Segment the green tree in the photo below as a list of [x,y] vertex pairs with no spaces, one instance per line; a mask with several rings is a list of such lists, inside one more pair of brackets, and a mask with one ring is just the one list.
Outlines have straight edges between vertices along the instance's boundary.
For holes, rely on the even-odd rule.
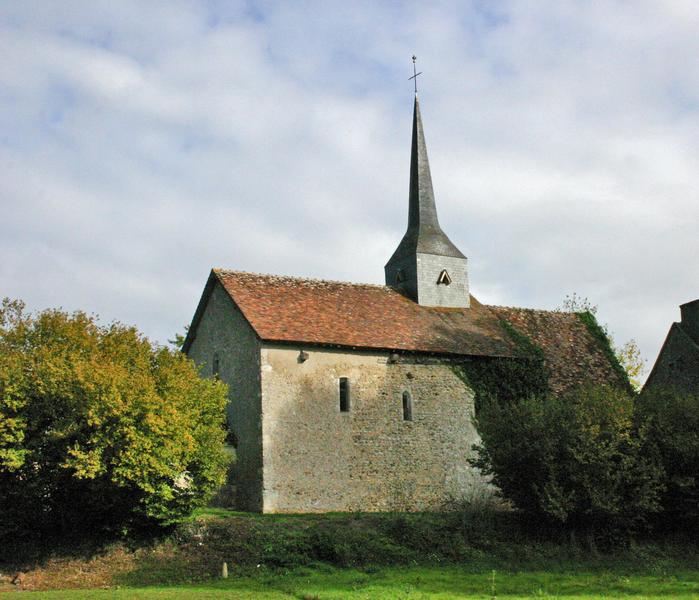
[[699,528],[699,394],[689,394],[669,389],[661,390],[644,391],[637,401],[637,417],[639,424],[648,430],[648,454],[657,453],[664,468],[666,487],[662,499],[664,513],[663,517],[678,525],[692,525]]
[[226,388],[222,382],[200,378],[194,364],[179,352],[154,345],[133,328],[116,323],[104,326],[82,312],[68,314],[59,310],[47,310],[32,316],[26,313],[21,302],[4,300],[0,309],[0,514],[4,515],[0,528],[5,534],[15,532],[113,528],[137,521],[165,524],[177,521],[204,502],[224,480],[226,459],[223,449]]
[[175,333],[174,339],[168,339],[168,343],[175,349],[180,350],[183,348],[187,335],[189,329],[189,325],[184,325],[184,333]]
[[477,418],[477,426],[483,442],[476,447],[477,457],[472,463],[492,478],[504,497],[520,509],[548,522],[580,531],[630,531],[642,525],[647,517],[659,510],[659,497],[662,490],[662,469],[654,458],[643,453],[646,431],[633,426],[633,398],[618,389],[600,387],[579,389],[561,397],[543,396],[525,398],[514,404],[492,401],[486,402]]

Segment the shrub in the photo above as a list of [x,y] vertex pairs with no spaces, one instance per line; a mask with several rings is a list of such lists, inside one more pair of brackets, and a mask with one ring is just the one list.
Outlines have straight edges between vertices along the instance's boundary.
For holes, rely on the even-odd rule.
[[648,515],[659,510],[658,501],[662,486],[662,472],[657,462],[643,454],[645,431],[633,428],[633,398],[621,391],[602,387],[581,389],[558,398],[551,396],[533,396],[514,404],[491,401],[484,405],[477,419],[482,441],[473,464],[492,477],[502,494],[518,508],[550,523],[581,531],[630,531],[642,525]]
[[0,309],[0,514],[4,515],[0,529],[4,534],[53,531],[61,533],[100,528],[118,528],[134,521],[168,523],[178,520],[204,501],[223,480],[225,469],[223,414],[227,388],[217,381],[201,379],[193,363],[178,352],[155,346],[134,329],[116,323],[104,327],[82,312],[71,314],[51,309],[32,316],[25,313],[21,302],[5,300]]
[[637,402],[637,412],[639,427],[647,428],[648,453],[656,453],[664,467],[666,489],[662,496],[663,516],[668,518],[677,525],[690,525],[699,526],[699,393],[694,395],[672,390],[655,390],[642,393]]

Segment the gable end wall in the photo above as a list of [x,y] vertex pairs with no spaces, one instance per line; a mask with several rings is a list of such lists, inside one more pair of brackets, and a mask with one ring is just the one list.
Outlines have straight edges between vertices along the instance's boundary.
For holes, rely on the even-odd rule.
[[260,342],[249,324],[220,284],[216,281],[199,321],[187,354],[200,366],[202,375],[213,377],[213,355],[218,352],[220,379],[229,385],[227,413],[229,422],[238,442],[233,473],[236,489],[236,506],[243,510],[260,511],[262,506],[262,463],[260,373]]
[[674,388],[693,393],[699,393],[699,348],[682,328],[680,324],[674,323],[671,327],[667,337],[645,385],[644,390],[664,388]]

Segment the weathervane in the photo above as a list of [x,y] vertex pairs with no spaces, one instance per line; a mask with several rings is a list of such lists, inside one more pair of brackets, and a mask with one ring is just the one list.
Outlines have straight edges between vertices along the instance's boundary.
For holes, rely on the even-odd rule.
[[416,58],[418,58],[414,55],[413,54],[412,59],[414,72],[413,76],[408,79],[410,80],[414,80],[414,89],[416,96],[417,94],[417,76],[418,76],[423,73],[421,72],[416,72]]

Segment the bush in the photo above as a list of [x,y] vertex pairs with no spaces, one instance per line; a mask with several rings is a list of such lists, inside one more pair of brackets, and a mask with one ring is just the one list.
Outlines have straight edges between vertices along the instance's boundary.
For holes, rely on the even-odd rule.
[[552,524],[587,532],[629,532],[644,524],[647,516],[659,510],[659,496],[662,490],[662,470],[657,462],[642,452],[646,442],[644,430],[634,428],[632,398],[624,392],[608,388],[585,388],[559,398],[548,396],[534,396],[514,404],[491,401],[484,405],[477,419],[482,441],[473,464],[492,477],[502,494],[518,508]]
[[134,522],[172,523],[204,502],[225,476],[223,415],[227,388],[217,381],[200,379],[193,363],[178,352],[155,346],[134,329],[118,324],[102,326],[82,312],[71,314],[51,309],[33,316],[25,314],[21,302],[5,300],[0,309],[0,512],[3,516],[0,533],[54,532],[61,534],[104,528],[119,528]]
[[688,525],[699,526],[699,396],[671,390],[655,390],[642,393],[637,402],[637,413],[639,426],[647,429],[648,454],[656,453],[664,469],[666,489],[662,497],[663,517],[670,520],[676,525]]

